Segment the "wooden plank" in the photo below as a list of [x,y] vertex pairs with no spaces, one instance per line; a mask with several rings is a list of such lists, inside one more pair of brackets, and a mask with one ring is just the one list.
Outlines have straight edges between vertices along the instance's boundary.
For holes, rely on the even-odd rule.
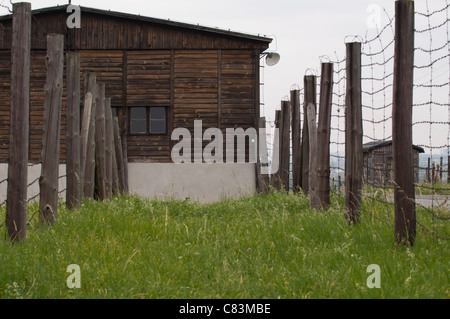
[[394,71],[393,88],[393,108],[392,112],[393,116],[393,130],[394,184],[395,224],[395,242],[398,244],[405,244],[414,245],[416,234],[416,215],[415,208],[414,167],[412,161],[412,142],[413,138],[412,121],[413,90],[414,86],[413,80],[414,76],[414,50],[415,6],[413,1],[400,0],[395,3],[396,14],[395,27]]
[[39,220],[42,225],[54,226],[58,213],[58,189],[59,175],[60,135],[61,107],[63,85],[64,63],[64,35],[49,34],[47,38],[47,65],[48,69],[47,74],[47,81],[45,87],[44,119],[43,124],[43,136],[42,165],[41,176],[39,180],[40,192],[40,209]]
[[87,110],[86,105],[90,105],[85,103],[83,120],[82,141],[83,139],[82,150],[82,166],[83,186],[82,184],[83,196],[86,198],[94,198],[95,180],[95,130],[96,122],[95,124],[96,105],[97,107],[96,100],[97,90],[96,75],[92,73],[85,74],[85,83],[86,101],[88,104],[91,99],[91,106],[90,111]]
[[70,210],[80,207],[81,201],[81,157],[80,120],[80,55],[77,53],[67,53],[67,134],[66,139],[67,149],[66,172],[67,177],[66,206]]
[[26,239],[26,219],[28,172],[29,106],[30,74],[31,22],[31,3],[14,3],[12,22],[13,27],[11,53],[11,110],[8,175],[10,180],[15,182],[8,182],[7,187],[6,226],[6,237],[14,242]]
[[113,128],[115,145],[116,163],[118,172],[119,188],[120,192],[123,193],[126,189],[125,173],[124,158],[122,148],[123,145],[121,139],[119,125],[119,120],[117,117],[113,119]]
[[333,95],[333,82],[334,68],[332,63],[322,63],[321,82],[320,89],[319,114],[318,137],[317,164],[317,192],[322,208],[327,209],[330,204],[330,148],[331,126],[332,97]]
[[290,107],[290,101],[281,101],[281,107],[282,121],[280,135],[281,133],[280,150],[281,157],[280,160],[280,176],[282,185],[280,186],[287,192],[289,192],[289,182],[290,168],[289,170],[290,162],[290,114],[291,116]]
[[275,110],[275,128],[273,144],[272,155],[271,181],[271,186],[277,190],[281,190],[280,168],[281,158],[280,145],[281,139],[280,137],[282,118],[281,110]]
[[105,101],[105,174],[106,198],[111,200],[113,193],[113,170],[114,172],[113,165],[113,156],[115,148],[114,147],[114,138],[112,116],[111,103],[111,99],[107,98]]
[[301,165],[301,176],[299,179],[299,183],[301,182],[302,187],[302,191],[305,195],[309,195],[309,164],[310,160],[309,155],[310,151],[309,150],[310,147],[309,142],[309,132],[307,114],[307,106],[311,103],[317,105],[316,98],[316,89],[317,77],[315,76],[309,75],[304,77],[304,92],[305,90],[304,99],[304,117],[302,135]]
[[293,184],[292,188],[294,192],[299,191],[301,187],[300,180],[300,169],[301,171],[300,162],[301,144],[300,109],[300,90],[291,90],[290,94],[291,108],[292,116],[291,114],[292,124],[292,170]]
[[307,117],[309,133],[309,158],[311,159],[309,162],[309,177],[308,175],[309,183],[310,209],[314,211],[318,211],[322,209],[319,196],[317,190],[317,163],[316,161],[318,148],[317,141],[316,111],[316,106],[310,102],[307,107]]
[[105,113],[106,115],[105,106],[105,84],[99,82],[97,85],[96,105],[95,122],[95,145],[96,177],[95,181],[97,192],[98,199],[101,201],[108,199],[106,185],[106,138]]
[[350,224],[356,224],[359,220],[361,212],[361,203],[362,181],[363,163],[362,140],[363,135],[362,116],[362,102],[361,79],[361,43],[346,43],[347,56],[346,60],[347,66],[346,115],[345,113],[346,121],[345,172],[346,197],[345,202],[345,216]]

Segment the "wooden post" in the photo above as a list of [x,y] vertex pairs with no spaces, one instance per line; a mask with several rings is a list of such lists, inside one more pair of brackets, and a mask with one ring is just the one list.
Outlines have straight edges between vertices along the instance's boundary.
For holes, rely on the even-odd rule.
[[427,165],[428,163],[427,167],[426,176],[426,181],[427,183],[431,183],[431,158],[428,158]]
[[127,126],[128,116],[123,108],[121,111],[121,115],[119,119],[119,126],[121,135],[122,147],[121,146],[123,158],[122,159],[123,164],[124,182],[125,184],[124,193],[128,193],[129,192],[128,171],[128,157],[127,136],[127,130],[128,132]]
[[345,215],[350,224],[358,223],[361,210],[361,201],[362,181],[363,163],[362,140],[363,136],[362,115],[361,67],[361,43],[355,43],[347,43],[346,47],[347,55],[346,61],[347,63],[347,80],[346,103],[346,144],[345,151],[346,155],[345,172],[345,180],[346,200]]
[[300,178],[300,172],[301,168],[300,165],[301,143],[300,113],[300,90],[291,90],[290,95],[291,105],[292,133],[292,171],[293,183],[292,188],[294,192],[300,191],[301,185],[299,180]]
[[112,120],[111,99],[107,98],[105,101],[105,152],[105,176],[106,196],[108,199],[112,199],[113,189],[113,159],[114,143],[113,124]]
[[414,5],[414,1],[408,0],[400,0],[395,3],[396,14],[395,23],[395,39],[393,93],[393,158],[395,216],[395,242],[398,244],[408,243],[413,246],[416,233],[414,171],[412,150],[412,115],[413,95],[414,61],[414,16],[415,12]]
[[97,84],[96,108],[95,125],[95,148],[96,170],[96,185],[98,193],[98,199],[101,201],[107,199],[106,186],[106,141],[105,110],[105,84]]
[[302,184],[302,190],[305,195],[309,195],[309,164],[310,160],[309,155],[310,141],[309,136],[309,132],[307,116],[307,106],[311,103],[317,105],[316,89],[317,77],[315,76],[304,76],[304,89],[305,93],[304,98],[304,116],[302,136],[302,148],[301,152],[302,178],[301,180]]
[[67,148],[66,173],[67,177],[66,206],[70,210],[80,207],[81,201],[81,162],[80,123],[80,55],[77,53],[67,53],[67,123],[66,150]]
[[[281,173],[280,175],[281,167],[281,153],[280,149],[281,135],[281,129],[282,115],[280,110],[275,110],[275,130],[273,143],[272,158],[271,181],[272,187],[278,190],[281,190],[281,179],[280,181]],[[274,166],[273,162],[276,161],[277,170],[275,172],[273,168]]]
[[[267,145],[266,134],[259,134],[259,155],[261,168],[259,171],[260,174],[259,179],[259,192],[265,195],[268,191],[269,183],[269,175],[264,173],[268,173],[268,160]],[[259,129],[262,129],[265,133],[266,125],[266,117],[261,117],[259,121]],[[261,173],[263,166],[265,172]]]
[[440,181],[442,184],[443,180],[443,157],[441,157],[440,160],[440,166],[439,175]]
[[320,198],[318,197],[317,186],[317,170],[318,166],[316,161],[318,148],[317,141],[316,111],[316,106],[310,102],[307,107],[307,115],[309,134],[309,159],[310,157],[309,166],[309,186],[310,206],[311,210],[315,210],[318,211],[322,209]]
[[47,67],[47,78],[45,86],[45,97],[44,108],[43,131],[42,168],[41,176],[39,181],[40,187],[40,224],[45,225],[54,226],[58,213],[58,190],[59,168],[60,140],[61,107],[63,86],[64,62],[64,35],[51,34],[47,36],[47,55],[46,59]]
[[84,107],[82,129],[82,178],[83,176],[82,185],[83,196],[86,198],[94,198],[95,182],[95,125],[96,103],[97,88],[96,79],[96,75],[92,73],[85,74],[85,89],[86,95]]
[[290,162],[290,112],[290,101],[282,101],[281,104],[282,123],[281,128],[280,154],[281,154],[280,170],[281,178],[281,189],[283,189],[287,192],[289,192],[289,186],[290,168],[289,170]]
[[30,68],[31,34],[31,3],[13,3],[13,9],[12,26],[13,30],[12,35],[11,62],[11,93],[10,126],[9,155],[7,193],[6,216],[6,237],[14,242],[26,239],[26,216],[27,200],[28,166],[29,124],[29,113],[30,99],[29,95],[30,87]]
[[333,82],[334,68],[332,63],[322,63],[321,84],[320,89],[321,87],[319,106],[318,144],[317,157],[317,191],[322,207],[325,208],[329,207],[330,203],[330,148],[331,126],[332,99],[333,89]]
[[113,119],[114,140],[115,142],[116,163],[117,167],[119,184],[119,188],[120,192],[124,192],[126,188],[125,176],[124,169],[124,162],[123,158],[122,145],[123,145],[121,139],[119,126],[118,121],[119,121],[117,117]]
[[448,156],[447,167],[447,184],[450,184],[450,156]]

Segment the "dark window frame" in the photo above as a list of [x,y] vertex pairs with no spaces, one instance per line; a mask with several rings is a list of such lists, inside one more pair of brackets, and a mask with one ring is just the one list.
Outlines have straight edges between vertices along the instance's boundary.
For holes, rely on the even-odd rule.
[[[132,107],[128,107],[128,119],[129,117],[128,124],[129,126],[128,135],[133,136],[164,136],[169,134],[168,130],[169,122],[168,124],[169,116],[169,107],[163,106],[130,106]],[[146,124],[145,127],[146,125],[145,133],[135,133],[131,131],[132,129],[132,122],[133,120],[131,116],[132,110],[134,108],[145,108],[146,112],[145,120]],[[154,133],[151,132],[151,126],[150,122],[151,122],[150,116],[151,112],[150,109],[152,108],[163,108],[165,112],[164,115],[164,126],[165,130],[164,133],[160,132]]]

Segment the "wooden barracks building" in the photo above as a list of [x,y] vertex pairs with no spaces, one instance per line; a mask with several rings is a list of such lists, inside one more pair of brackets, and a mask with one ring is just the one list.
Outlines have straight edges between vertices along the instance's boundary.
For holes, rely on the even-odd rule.
[[[194,120],[203,120],[203,131],[210,127],[219,128],[224,132],[226,128],[257,128],[260,104],[260,58],[272,40],[267,38],[200,26],[110,11],[81,7],[81,28],[67,28],[67,20],[72,12],[67,12],[67,5],[35,10],[32,13],[30,103],[30,139],[29,162],[40,163],[42,144],[42,128],[44,97],[44,86],[46,78],[46,36],[51,33],[64,34],[66,50],[81,53],[81,73],[96,73],[98,82],[106,84],[106,97],[111,98],[113,112],[117,114],[127,146],[130,191],[148,197],[162,197],[185,198],[208,201],[219,199],[224,196],[234,197],[245,191],[254,191],[256,182],[255,164],[213,164],[209,165],[195,164],[175,165],[171,159],[171,151],[176,141],[171,141],[171,133],[176,128],[189,128],[193,134]],[[10,93],[10,80],[12,15],[0,16],[0,163],[8,163]],[[61,166],[65,161],[65,94],[63,94],[63,106],[61,136]],[[84,78],[82,74],[82,92],[84,87]]]

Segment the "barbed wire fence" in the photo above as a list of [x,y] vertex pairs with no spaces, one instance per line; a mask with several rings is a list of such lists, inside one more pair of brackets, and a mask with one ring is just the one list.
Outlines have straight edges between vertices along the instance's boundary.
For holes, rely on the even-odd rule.
[[[438,239],[450,240],[447,235],[438,234],[433,225],[426,225],[422,222],[421,214],[428,214],[435,221],[449,221],[448,213],[450,189],[449,184],[450,138],[450,45],[449,0],[434,1],[432,9],[428,0],[416,5],[415,20],[415,44],[413,122],[413,143],[417,153],[414,165],[416,196],[414,203],[418,210],[417,223],[424,232]],[[361,55],[363,136],[364,151],[378,145],[377,161],[369,155],[364,156],[363,188],[362,200],[383,205],[393,211],[394,201],[393,164],[392,146],[393,132],[392,127],[395,33],[395,16],[391,17],[384,8],[387,23],[375,30],[368,30],[364,37],[356,36],[346,36],[344,42],[348,39],[361,43],[362,47]],[[346,83],[347,77],[346,58],[341,58],[336,51],[335,56],[329,61],[334,63],[333,91],[330,150],[330,170],[331,190],[339,196],[343,196],[342,188],[345,187],[345,139]],[[391,226],[392,214],[382,217],[364,208],[362,213],[367,213]],[[273,148],[273,133],[268,133],[269,150]],[[269,128],[275,128],[275,122],[269,122]],[[430,204],[424,204],[425,198]]]

